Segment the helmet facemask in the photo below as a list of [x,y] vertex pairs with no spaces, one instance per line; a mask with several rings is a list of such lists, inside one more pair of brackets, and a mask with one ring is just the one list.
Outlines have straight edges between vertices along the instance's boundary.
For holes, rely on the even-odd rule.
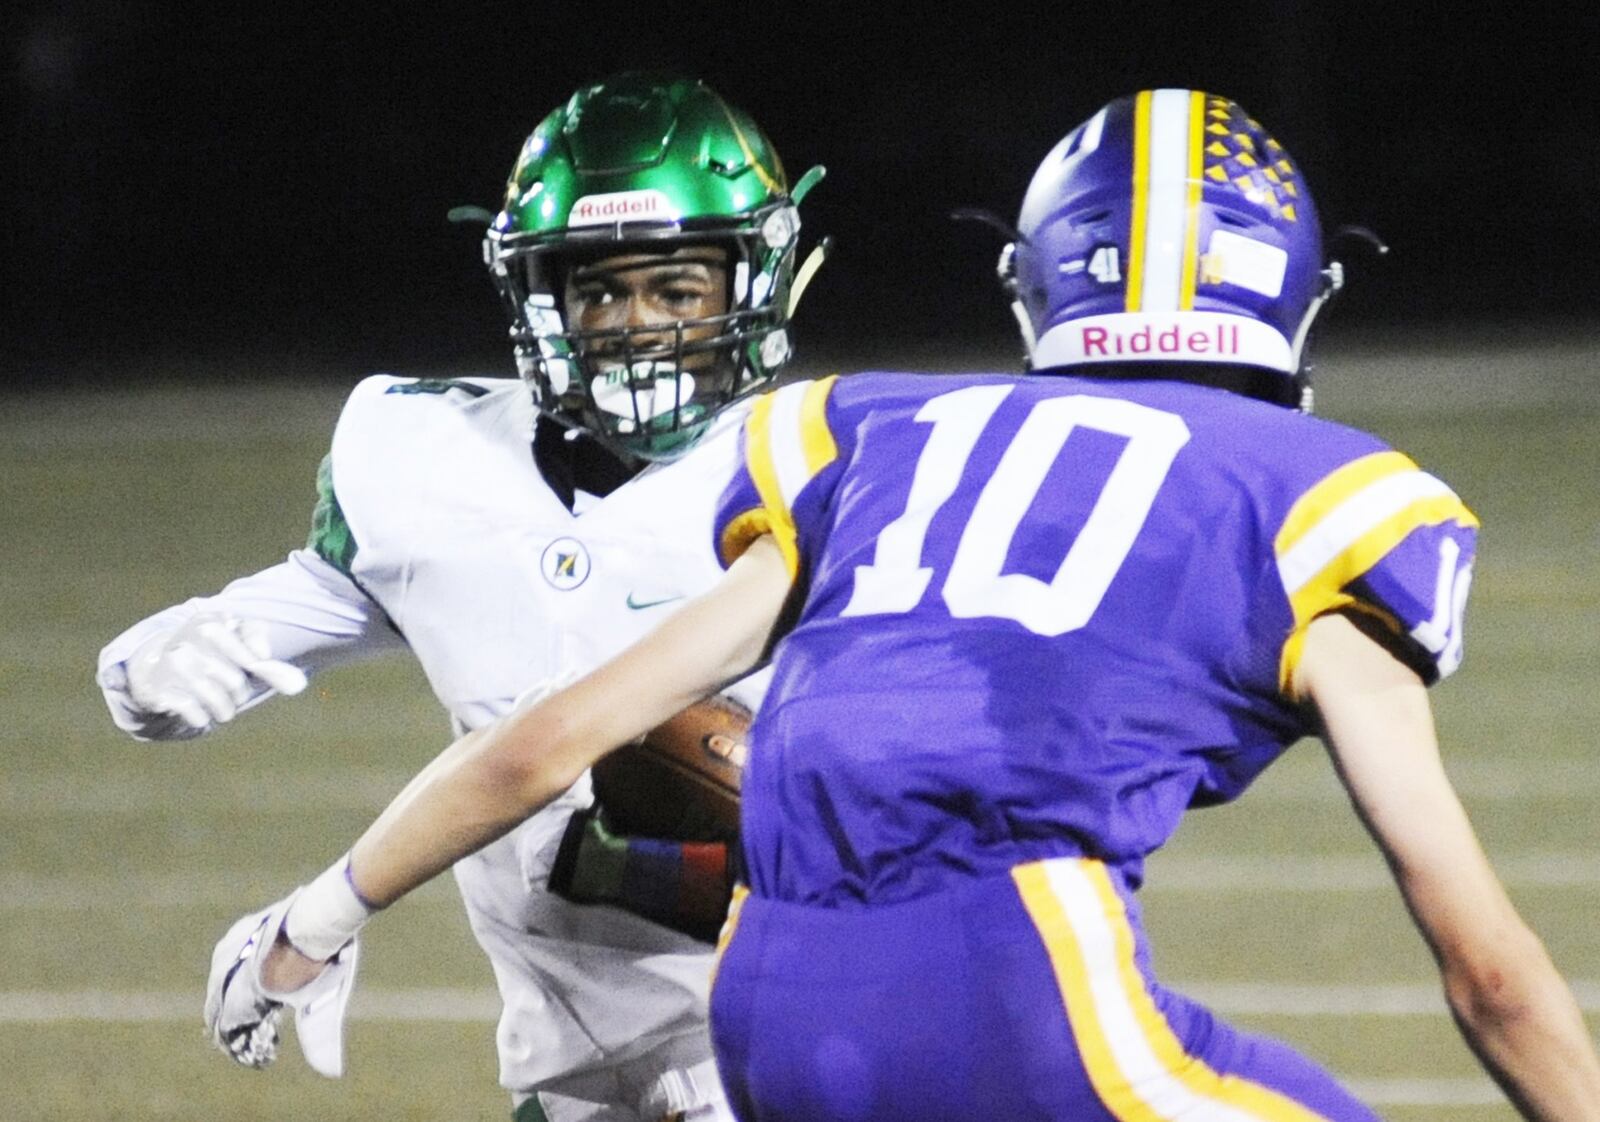
[[[530,386],[539,410],[567,427],[589,431],[622,455],[643,460],[669,459],[681,454],[727,405],[769,386],[790,354],[787,324],[799,220],[795,207],[786,202],[747,217],[734,228],[675,228],[610,237],[510,242],[491,233],[485,247],[491,270],[513,317],[511,331],[519,373]],[[583,327],[572,314],[570,280],[588,270],[613,279],[670,267],[675,262],[712,265],[720,274],[724,311],[629,326]]]

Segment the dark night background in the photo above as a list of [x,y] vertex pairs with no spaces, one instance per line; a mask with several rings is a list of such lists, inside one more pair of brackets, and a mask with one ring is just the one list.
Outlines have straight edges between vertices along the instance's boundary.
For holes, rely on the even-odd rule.
[[1260,118],[1302,164],[1329,227],[1356,221],[1379,231],[1395,249],[1382,263],[1347,254],[1355,278],[1324,337],[1401,329],[1456,335],[1465,323],[1586,331],[1596,291],[1600,168],[1600,8],[1590,4],[1441,6],[1313,3],[903,6],[550,3],[192,5],[128,0],[13,0],[3,21],[0,279],[0,382],[35,388],[139,378],[295,373],[352,379],[367,370],[511,372],[499,307],[479,262],[476,232],[444,221],[456,203],[495,204],[524,134],[579,83],[628,66],[668,65],[699,74],[766,125],[794,178],[815,162],[831,173],[804,207],[809,234],[833,233],[839,251],[807,298],[798,329],[803,353],[880,356],[908,343],[1009,344],[1012,323],[990,284],[995,237],[944,217],[954,205],[984,205],[1012,217],[1033,166],[1055,140],[1108,99],[1147,85],[1191,85],[1234,97]]

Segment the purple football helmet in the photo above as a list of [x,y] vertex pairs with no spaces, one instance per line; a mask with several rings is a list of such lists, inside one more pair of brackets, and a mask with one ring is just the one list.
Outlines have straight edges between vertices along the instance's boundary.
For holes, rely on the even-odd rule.
[[1031,180],[1017,223],[1018,240],[1001,259],[1034,369],[1102,363],[1206,363],[1265,370],[1275,399],[1309,407],[1302,362],[1306,336],[1317,309],[1338,286],[1338,269],[1325,271],[1317,212],[1296,165],[1262,126],[1231,100],[1197,91],[1164,88],[1114,100],[1052,148]]

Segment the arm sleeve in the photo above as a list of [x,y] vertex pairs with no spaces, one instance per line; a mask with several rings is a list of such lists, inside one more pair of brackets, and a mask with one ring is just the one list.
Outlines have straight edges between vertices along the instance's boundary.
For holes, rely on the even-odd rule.
[[[311,675],[327,667],[405,648],[383,614],[356,585],[351,578],[308,548],[292,552],[283,563],[232,582],[215,595],[191,599],[147,618],[113,639],[100,653],[97,678],[116,726],[141,741],[201,735],[169,715],[139,710],[127,693],[126,660],[147,639],[175,628],[200,611],[217,611],[260,622],[265,628],[273,657],[293,663]],[[246,709],[271,696],[274,691],[262,685],[246,704]]]
[[1319,615],[1349,609],[1378,619],[1392,636],[1394,653],[1431,684],[1453,673],[1463,658],[1463,621],[1475,553],[1478,520],[1448,486],[1399,453],[1385,450],[1347,463],[1311,487],[1292,507],[1274,543],[1279,574],[1293,613],[1293,629],[1283,651],[1281,682],[1288,682],[1303,646],[1306,626]]
[[828,401],[837,378],[793,383],[756,400],[742,430],[740,463],[720,500],[714,520],[714,548],[723,567],[729,566],[755,539],[770,533],[779,545],[792,580],[800,570],[800,544],[795,512],[803,492],[839,458],[838,446],[828,420]]

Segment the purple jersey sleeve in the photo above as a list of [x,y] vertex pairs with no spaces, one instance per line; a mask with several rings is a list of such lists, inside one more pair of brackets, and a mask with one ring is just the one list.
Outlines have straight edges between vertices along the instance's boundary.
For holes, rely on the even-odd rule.
[[1396,637],[1398,650],[1430,683],[1448,675],[1461,663],[1463,614],[1470,582],[1478,520],[1449,487],[1398,452],[1382,450],[1345,463],[1306,490],[1292,505],[1274,541],[1278,572],[1293,613],[1294,627],[1282,657],[1283,681],[1292,674],[1310,621],[1326,612],[1349,609],[1375,615]]
[[802,547],[796,528],[796,505],[825,502],[824,490],[835,473],[828,470],[839,461],[839,448],[828,419],[829,397],[838,377],[794,383],[757,399],[743,426],[739,466],[719,501],[713,525],[714,545],[719,560],[726,568],[757,538],[771,533],[781,549],[793,579],[801,569]]

